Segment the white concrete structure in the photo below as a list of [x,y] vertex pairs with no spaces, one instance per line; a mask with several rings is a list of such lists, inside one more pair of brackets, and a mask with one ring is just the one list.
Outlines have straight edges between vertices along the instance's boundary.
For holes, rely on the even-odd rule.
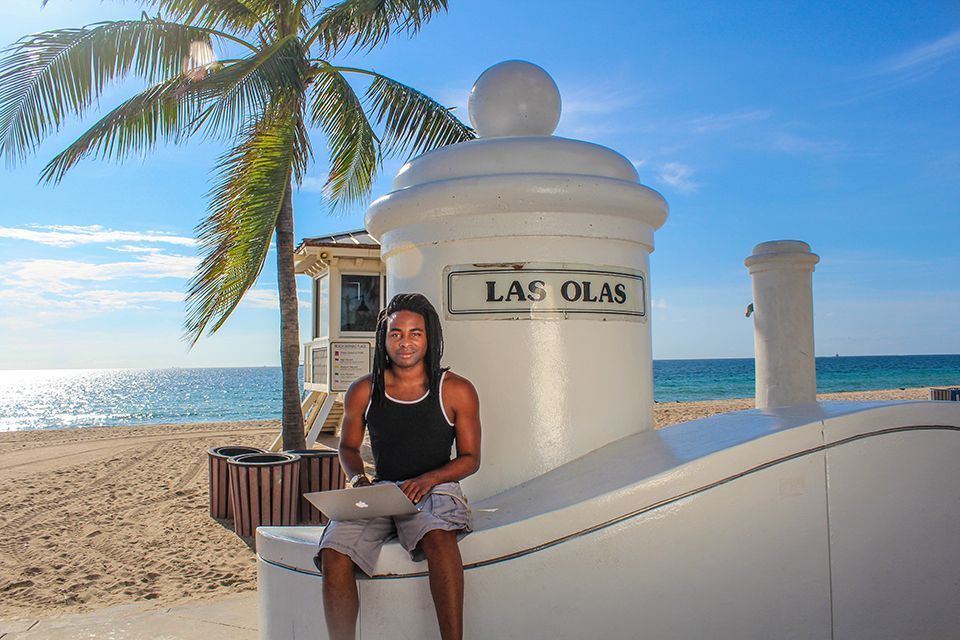
[[755,339],[756,405],[759,409],[791,406],[816,401],[816,379],[813,324],[812,275],[819,257],[811,252],[808,243],[792,240],[783,240],[759,243],[745,262],[753,281],[753,292]]
[[[465,637],[505,639],[650,638],[896,640],[911,638],[953,640],[960,626],[960,557],[955,548],[960,535],[960,464],[960,402],[827,403],[777,410],[733,413],[632,435],[496,496],[473,503],[477,529],[459,545],[466,567]],[[318,574],[313,563],[321,528],[259,528],[258,537],[261,637],[265,639],[326,638]],[[360,638],[400,637],[424,639],[438,638],[424,563],[412,563],[398,544],[385,546],[372,579],[360,581]]]
[[[955,638],[960,625],[960,554],[955,552],[960,533],[960,403],[818,403],[729,414],[653,431],[647,273],[654,231],[664,220],[667,206],[659,195],[639,185],[631,164],[607,148],[545,135],[485,138],[425,155],[407,165],[394,182],[395,191],[371,205],[367,229],[382,242],[387,269],[387,297],[400,291],[423,290],[445,318],[448,363],[475,381],[481,394],[484,435],[482,471],[468,487],[476,528],[460,544],[466,570],[465,637],[506,639],[607,638],[809,639]],[[322,579],[313,562],[322,527],[259,528],[257,547],[262,639],[326,638],[321,596]],[[398,544],[385,545],[371,579],[360,579],[360,638],[437,638],[438,634],[424,563],[413,563]],[[481,132],[540,131],[553,112],[549,104],[524,98],[523,86],[548,87],[543,71],[514,62],[488,70],[470,109]]]
[[559,119],[560,98],[553,80],[538,66],[512,60],[492,67],[480,77],[470,97],[470,113],[477,131],[494,136],[433,151],[409,162],[394,179],[394,191],[376,200],[367,211],[366,227],[381,243],[387,274],[387,294],[421,291],[434,303],[444,320],[445,363],[472,380],[480,392],[483,427],[482,469],[463,484],[472,499],[484,498],[538,476],[619,438],[652,428],[652,365],[649,309],[649,254],[653,249],[653,233],[666,220],[667,204],[658,193],[641,185],[631,161],[603,146],[549,135]]

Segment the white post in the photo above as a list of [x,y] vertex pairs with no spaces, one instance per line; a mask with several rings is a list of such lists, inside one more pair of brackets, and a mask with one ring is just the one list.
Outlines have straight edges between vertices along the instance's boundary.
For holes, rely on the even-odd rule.
[[759,243],[745,262],[753,281],[756,383],[756,407],[760,409],[782,407],[816,401],[816,380],[813,323],[812,274],[819,257],[811,252],[808,243],[792,240],[782,240]]

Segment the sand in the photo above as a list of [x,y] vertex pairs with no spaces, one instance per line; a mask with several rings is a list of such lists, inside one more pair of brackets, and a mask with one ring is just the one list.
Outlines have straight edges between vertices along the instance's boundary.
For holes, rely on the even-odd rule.
[[[222,523],[211,519],[208,512],[206,451],[211,447],[226,445],[269,446],[279,429],[278,422],[256,422],[96,428],[0,433],[0,487],[4,505],[0,515],[0,619],[52,615],[144,601],[166,604],[235,594],[256,589],[255,553]],[[753,408],[752,399],[656,404],[655,413],[657,428],[722,412]],[[820,399],[878,400],[928,399],[927,388],[825,395]]]

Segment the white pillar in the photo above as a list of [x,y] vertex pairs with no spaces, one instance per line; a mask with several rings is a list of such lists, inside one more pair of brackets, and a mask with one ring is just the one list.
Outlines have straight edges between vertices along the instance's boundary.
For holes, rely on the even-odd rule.
[[542,69],[527,62],[511,61],[493,66],[478,79],[470,98],[470,119],[481,138],[429,152],[405,165],[394,180],[393,191],[374,202],[367,211],[366,229],[381,241],[387,272],[387,294],[421,292],[433,302],[443,319],[446,364],[473,381],[480,394],[483,429],[481,470],[463,484],[472,499],[480,499],[534,478],[615,440],[653,426],[652,364],[649,316],[649,261],[654,232],[667,218],[667,204],[658,193],[642,185],[630,160],[600,145],[551,135],[560,117],[560,94],[552,78]]
[[782,407],[816,401],[816,380],[813,323],[812,274],[819,257],[811,252],[808,243],[792,240],[782,240],[759,243],[745,262],[753,281],[753,294],[755,339],[756,393],[756,407],[760,409]]

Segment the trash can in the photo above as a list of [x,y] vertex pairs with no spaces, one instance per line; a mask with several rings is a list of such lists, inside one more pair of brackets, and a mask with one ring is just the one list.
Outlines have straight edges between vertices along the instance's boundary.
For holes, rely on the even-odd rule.
[[329,519],[302,496],[306,493],[346,488],[346,479],[339,462],[338,451],[331,449],[311,449],[307,450],[292,450],[286,452],[300,456],[299,497],[298,524],[325,524]]
[[947,387],[945,388],[930,388],[930,399],[936,401],[960,401],[960,388],[954,387]]
[[234,456],[253,453],[263,453],[262,449],[246,446],[223,446],[208,449],[208,480],[210,515],[216,519],[233,519],[229,489],[229,481],[227,460]]
[[286,453],[250,453],[228,459],[231,496],[234,516],[234,530],[241,538],[252,539],[258,526],[288,526],[296,523],[299,482],[300,456]]

